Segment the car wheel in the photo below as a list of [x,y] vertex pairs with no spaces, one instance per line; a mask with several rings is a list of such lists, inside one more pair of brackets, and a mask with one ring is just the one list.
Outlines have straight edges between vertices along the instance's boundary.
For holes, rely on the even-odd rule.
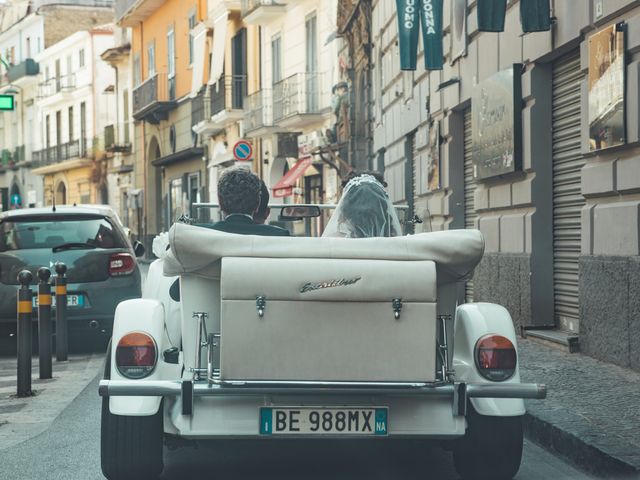
[[[114,415],[109,411],[109,397],[102,397],[101,433],[101,463],[102,471],[107,479],[116,480],[157,478],[163,470],[163,404],[161,403],[158,412],[152,416],[138,417]],[[110,378],[110,349],[106,359],[105,372],[105,379]]]
[[505,480],[512,479],[519,470],[522,456],[523,444],[523,416],[501,417],[479,415],[469,404],[467,419],[468,424],[465,436],[457,440],[453,449],[454,464],[457,471],[464,480]]

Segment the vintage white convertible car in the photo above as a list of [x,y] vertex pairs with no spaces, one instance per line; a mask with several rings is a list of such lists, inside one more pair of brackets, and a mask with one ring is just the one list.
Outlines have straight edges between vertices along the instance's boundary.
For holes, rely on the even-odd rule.
[[[163,445],[166,440],[253,439],[263,442],[282,437],[348,439],[383,441],[397,438],[439,440],[454,452],[455,466],[463,478],[510,479],[518,470],[522,454],[524,398],[545,398],[545,385],[520,383],[515,332],[509,313],[499,305],[483,303],[458,304],[461,281],[469,276],[483,255],[484,243],[480,232],[473,230],[448,231],[401,237],[368,239],[259,237],[234,235],[185,224],[175,224],[169,235],[171,250],[152,266],[143,299],[124,301],[117,309],[109,357],[99,391],[102,398],[102,469],[108,479],[151,478],[163,470]],[[171,301],[168,291],[175,278],[180,278],[181,302]]]

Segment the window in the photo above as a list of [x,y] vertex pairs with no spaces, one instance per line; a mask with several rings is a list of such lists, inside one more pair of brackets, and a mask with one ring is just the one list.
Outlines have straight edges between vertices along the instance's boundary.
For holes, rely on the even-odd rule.
[[183,213],[183,187],[182,178],[178,178],[170,181],[169,184],[169,225],[173,224]]
[[123,139],[125,144],[130,144],[129,121],[129,93],[127,89],[123,89],[123,115],[124,121],[123,125],[124,133]]
[[50,135],[51,131],[50,126],[50,115],[46,115],[45,126],[45,127],[46,149],[50,148],[51,144],[51,140]]
[[79,68],[84,68],[85,66],[85,51],[84,49],[80,49],[79,54]]
[[32,57],[31,52],[31,41],[30,37],[27,37],[26,40],[26,58],[30,58]]
[[277,83],[282,80],[282,41],[280,33],[272,38],[271,48],[272,52],[272,82],[273,84]]
[[175,77],[175,38],[173,26],[171,26],[168,31],[167,36],[167,52],[168,60],[167,64],[168,68],[168,77],[171,78]]
[[73,108],[71,105],[68,110],[68,115],[69,135],[69,142],[72,142],[74,139],[74,115]]
[[196,25],[196,13],[194,8],[190,13],[188,18],[189,38],[189,64],[192,65],[194,60],[194,37],[192,31]]
[[80,106],[80,134],[81,154],[84,158],[87,149],[86,140],[87,125],[86,124],[86,103],[82,102]]
[[155,49],[155,42],[150,42],[147,47],[148,70],[148,78],[153,77],[156,73]]
[[68,86],[71,86],[71,78],[73,74],[72,55],[68,55],[66,61],[66,67],[67,67],[66,71]]
[[200,202],[200,173],[193,173],[188,175],[188,186],[189,206],[192,207],[194,203]]
[[49,66],[46,66],[45,71],[45,81],[48,81],[50,78],[50,70]]
[[140,55],[141,54],[137,53],[134,55],[133,62],[133,84],[135,88],[141,84],[141,68]]

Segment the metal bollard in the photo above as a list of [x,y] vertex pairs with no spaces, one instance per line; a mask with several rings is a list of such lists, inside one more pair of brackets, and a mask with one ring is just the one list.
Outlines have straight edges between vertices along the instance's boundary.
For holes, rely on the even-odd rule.
[[32,367],[32,311],[33,293],[29,286],[33,278],[32,274],[27,270],[22,270],[17,277],[21,287],[18,292],[17,305],[17,390],[18,397],[24,397],[32,395],[31,383]]
[[66,265],[59,261],[55,266],[55,270],[57,274],[55,281],[56,307],[56,361],[68,361],[68,341],[67,318],[67,280],[65,276],[67,269]]
[[51,312],[52,305],[51,288],[49,281],[51,274],[50,269],[43,267],[38,270],[37,275],[40,281],[38,288],[38,324],[39,346],[39,379],[52,379],[52,335]]

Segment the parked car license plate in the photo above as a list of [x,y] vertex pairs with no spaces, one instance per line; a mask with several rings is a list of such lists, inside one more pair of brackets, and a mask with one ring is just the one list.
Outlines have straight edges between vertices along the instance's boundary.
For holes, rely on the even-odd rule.
[[[75,294],[73,295],[67,295],[67,307],[84,307],[84,296],[81,294]],[[33,301],[33,308],[38,308],[38,296],[34,294]],[[56,307],[56,296],[52,294],[52,307]]]
[[376,407],[348,408],[320,407],[262,407],[260,411],[260,435],[267,435],[362,435],[366,436],[387,435],[388,431],[388,409]]

